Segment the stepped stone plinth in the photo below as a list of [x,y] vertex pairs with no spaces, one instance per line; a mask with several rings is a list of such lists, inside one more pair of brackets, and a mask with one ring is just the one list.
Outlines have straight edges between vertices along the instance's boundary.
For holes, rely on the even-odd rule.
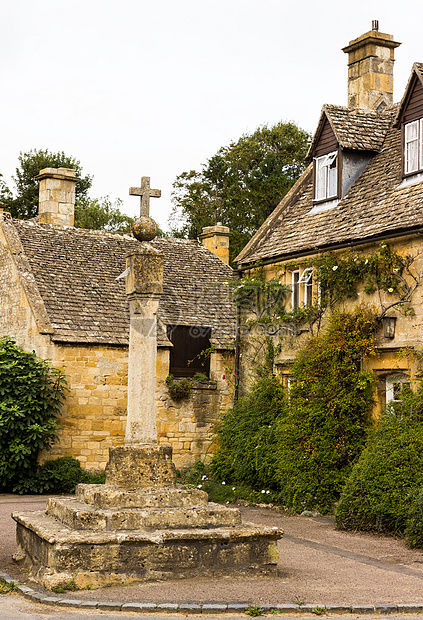
[[[174,471],[170,448],[161,446],[124,446],[111,450],[105,485],[78,485],[75,497],[48,498],[46,511],[17,512],[12,515],[17,523],[18,550],[15,557],[24,561],[34,579],[47,588],[66,585],[73,579],[77,588],[98,587],[144,581],[235,574],[266,575],[275,573],[278,558],[277,541],[282,535],[281,529],[242,523],[239,509],[208,502],[208,494],[198,489],[190,489],[174,482]],[[129,472],[136,461],[139,470],[133,476],[138,479],[138,488],[126,488],[109,482],[116,477],[125,484],[125,471]],[[128,477],[127,487],[135,487]],[[150,475],[154,469],[156,477]]]

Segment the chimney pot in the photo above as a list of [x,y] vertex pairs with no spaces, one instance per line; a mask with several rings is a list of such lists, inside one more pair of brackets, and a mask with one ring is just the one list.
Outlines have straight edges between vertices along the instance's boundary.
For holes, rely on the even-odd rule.
[[379,29],[379,21],[377,20],[372,20],[372,31],[378,31]]

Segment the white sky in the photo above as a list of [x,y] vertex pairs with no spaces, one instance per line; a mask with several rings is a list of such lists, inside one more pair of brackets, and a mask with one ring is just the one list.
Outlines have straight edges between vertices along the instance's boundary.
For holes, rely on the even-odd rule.
[[372,19],[379,19],[380,31],[391,34],[403,44],[396,51],[394,101],[400,101],[414,61],[423,62],[423,2],[419,0],[356,0],[347,3],[340,0],[148,0],[72,0],[0,0],[2,31],[0,46],[2,95],[1,100],[0,171],[10,186],[20,153],[34,148],[61,151],[80,160],[84,173],[95,175],[90,195],[124,199],[123,211],[135,217],[139,212],[139,199],[128,195],[129,186],[139,186],[141,176],[151,176],[151,187],[162,189],[162,198],[151,201],[151,214],[165,229],[171,208],[171,185],[179,173],[198,168],[221,147],[262,125],[291,120],[308,131],[314,132],[323,103],[347,105],[347,56],[340,49],[371,28]]

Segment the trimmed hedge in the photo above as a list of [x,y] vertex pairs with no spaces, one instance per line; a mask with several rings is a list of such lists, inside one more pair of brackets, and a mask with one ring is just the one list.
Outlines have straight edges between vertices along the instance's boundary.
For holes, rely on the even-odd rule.
[[403,391],[403,402],[392,405],[370,435],[365,449],[361,455],[344,487],[335,515],[337,526],[342,529],[355,529],[376,531],[398,535],[407,535],[412,545],[421,544],[422,534],[418,535],[418,523],[422,521],[422,512],[423,492],[418,490],[423,484],[423,420],[422,416],[423,390],[421,385],[416,395],[409,390]]

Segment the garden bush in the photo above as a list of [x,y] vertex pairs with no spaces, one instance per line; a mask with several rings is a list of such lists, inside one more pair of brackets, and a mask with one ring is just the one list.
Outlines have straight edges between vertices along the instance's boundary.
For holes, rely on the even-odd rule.
[[233,408],[225,413],[217,424],[215,430],[219,447],[211,462],[211,469],[214,476],[219,480],[248,485],[253,489],[274,489],[278,486],[275,479],[276,459],[276,448],[278,440],[276,425],[278,419],[285,416],[287,405],[286,394],[279,378],[275,376],[269,371],[256,378],[252,388],[250,394],[236,402]]
[[237,402],[231,410],[224,414],[215,427],[218,449],[210,464],[213,476],[230,484],[243,485],[261,494],[269,490],[283,505],[296,511],[317,510],[323,513],[331,512],[340,495],[342,487],[361,451],[370,425],[373,400],[374,380],[371,374],[361,370],[361,358],[375,353],[375,312],[360,306],[354,313],[334,312],[325,332],[309,340],[299,353],[291,370],[291,389],[288,397],[278,377],[272,375],[273,363],[269,355],[267,367],[261,368],[248,396]]
[[[419,541],[415,530],[422,521],[422,491],[416,492],[423,484],[423,389],[422,385],[415,394],[410,390],[402,390],[402,402],[391,404],[385,414],[369,437],[366,447],[352,471],[350,476],[344,487],[336,512],[337,526],[342,529],[370,530],[400,535],[407,533],[411,546]],[[420,528],[420,545],[422,537]]]
[[66,390],[66,383],[63,372],[52,367],[49,361],[38,359],[34,352],[26,352],[19,348],[13,340],[4,336],[0,341],[0,491],[37,492],[38,486],[36,475],[37,471],[37,456],[42,449],[48,450],[57,437],[58,424],[56,420],[60,413]]
[[94,474],[82,468],[80,462],[71,456],[67,456],[47,461],[39,467],[37,475],[38,487],[40,492],[61,493],[73,493],[77,484],[81,483],[94,484],[104,483],[106,474],[102,473]]
[[375,315],[373,311],[359,306],[354,313],[336,311],[332,315],[326,331],[311,339],[298,355],[292,369],[293,383],[290,393],[290,404],[287,416],[279,421],[277,432],[278,441],[276,474],[283,504],[297,511],[316,509],[323,513],[331,512],[340,495],[342,487],[362,449],[371,420],[371,410],[374,403],[373,397],[374,381],[370,373],[362,371],[360,365],[362,357],[375,354]]
[[410,505],[405,532],[406,544],[411,548],[423,548],[423,487],[419,487],[410,494]]

